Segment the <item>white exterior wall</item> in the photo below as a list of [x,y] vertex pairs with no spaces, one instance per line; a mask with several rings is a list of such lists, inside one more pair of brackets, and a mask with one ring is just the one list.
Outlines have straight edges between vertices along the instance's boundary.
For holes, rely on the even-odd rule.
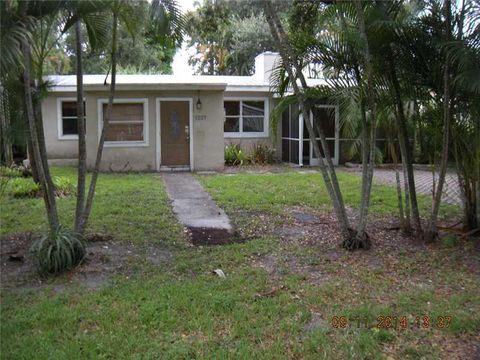
[[75,93],[65,93],[63,94],[50,94],[42,103],[42,111],[44,128],[44,132],[47,150],[47,155],[49,159],[76,159],[78,152],[78,141],[69,139],[61,140],[58,127],[58,122],[60,121],[58,111],[58,99],[75,97]]
[[[193,170],[221,170],[224,164],[223,147],[223,91],[178,91],[174,92],[164,91],[117,91],[116,100],[123,99],[147,99],[148,116],[146,120],[148,124],[147,143],[139,145],[118,145],[114,147],[104,146],[101,167],[101,171],[153,171],[157,170],[156,158],[160,143],[157,147],[157,120],[156,98],[191,98],[193,105],[191,139],[193,143]],[[57,98],[70,98],[76,95],[72,93],[52,93],[44,100],[42,106],[48,159],[56,163],[72,164],[71,159],[77,159],[78,140],[61,140],[58,133],[59,109],[57,105]],[[108,99],[108,92],[86,92],[85,100],[87,131],[86,135],[87,149],[87,167],[92,168],[94,164],[100,135],[99,122],[99,99]],[[203,107],[198,111],[195,105],[199,95]],[[196,120],[196,115],[206,115],[200,120]]]

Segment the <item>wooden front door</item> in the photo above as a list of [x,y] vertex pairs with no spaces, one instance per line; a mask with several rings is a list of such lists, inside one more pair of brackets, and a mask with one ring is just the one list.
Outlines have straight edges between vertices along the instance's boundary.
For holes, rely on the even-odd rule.
[[184,166],[190,164],[190,146],[189,111],[189,101],[160,101],[160,125],[161,137],[161,166]]

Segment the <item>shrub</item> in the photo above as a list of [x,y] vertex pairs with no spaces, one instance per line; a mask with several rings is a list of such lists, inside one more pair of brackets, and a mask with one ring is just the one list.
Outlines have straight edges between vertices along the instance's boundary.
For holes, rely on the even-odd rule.
[[[25,197],[38,197],[42,195],[41,186],[30,179],[20,178],[13,178],[10,183],[10,188],[13,196],[18,198]],[[55,188],[55,196],[67,196],[76,192],[76,187],[70,179],[66,177],[56,176],[52,178]]]
[[5,166],[0,166],[0,176],[5,177],[12,178],[23,177],[23,173],[21,169],[18,167],[14,165],[13,165],[9,167]]
[[442,242],[443,246],[450,248],[457,246],[458,242],[458,238],[453,234],[449,234],[442,238]]
[[76,186],[72,181],[70,178],[58,176],[54,176],[53,178],[53,182],[55,187],[55,192],[57,196],[67,196],[76,192]]
[[31,251],[36,259],[39,273],[43,275],[48,274],[56,274],[73,268],[82,262],[85,256],[86,250],[84,241],[80,235],[65,227],[60,226],[55,230],[44,235],[32,244]]
[[248,162],[249,158],[247,154],[242,150],[238,144],[230,144],[225,147],[225,164],[234,166],[237,165],[242,165]]
[[261,164],[271,164],[275,162],[275,149],[274,149],[266,144],[258,143],[253,146],[252,151],[250,156],[252,163]]
[[35,197],[39,196],[41,190],[41,186],[30,179],[20,178],[13,178],[10,182],[10,189],[14,197]]
[[21,165],[12,164],[11,166],[0,166],[0,176],[3,177],[15,178],[18,177],[31,177],[32,175],[31,169]]

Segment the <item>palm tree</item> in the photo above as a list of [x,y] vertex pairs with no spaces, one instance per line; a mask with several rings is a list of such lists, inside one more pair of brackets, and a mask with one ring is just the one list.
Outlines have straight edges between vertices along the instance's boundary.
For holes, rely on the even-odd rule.
[[[87,196],[84,204],[77,204],[77,210],[75,223],[76,229],[80,234],[84,233],[92,208],[96,186],[99,174],[105,139],[112,112],[115,92],[117,65],[117,41],[118,21],[124,22],[132,34],[136,31],[134,29],[135,25],[130,17],[131,9],[136,4],[123,0],[116,0],[111,3],[110,9],[113,15],[112,22],[111,54],[111,74],[109,99],[97,150],[95,162]],[[152,32],[157,41],[174,41],[177,45],[181,44],[185,27],[185,18],[179,9],[175,0],[153,0],[150,5],[150,19],[152,23]],[[81,170],[83,182],[82,186],[86,186],[84,181],[86,169],[84,162]],[[82,146],[82,158],[86,158],[86,149]],[[80,166],[79,168],[79,178],[80,176]]]

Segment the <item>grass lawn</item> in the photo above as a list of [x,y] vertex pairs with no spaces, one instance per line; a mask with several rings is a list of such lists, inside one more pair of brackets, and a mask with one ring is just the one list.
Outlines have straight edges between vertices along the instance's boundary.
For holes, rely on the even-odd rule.
[[[395,231],[380,230],[380,226],[395,213],[395,190],[385,186],[374,186],[372,212],[379,230],[371,229],[374,247],[370,252],[347,253],[340,249],[336,238],[325,235],[333,225],[328,222],[328,200],[319,175],[289,172],[275,175],[237,174],[198,177],[248,241],[230,245],[210,247],[192,247],[172,215],[160,178],[155,174],[101,174],[89,231],[113,235],[113,243],[145,249],[99,286],[93,289],[80,281],[72,281],[69,274],[28,286],[3,288],[1,294],[1,358],[38,359],[90,358],[126,359],[139,358],[191,359],[195,358],[268,359],[300,358],[313,359],[439,359],[467,358],[475,354],[475,344],[480,343],[480,319],[479,258],[471,243],[461,242],[454,247],[437,244],[427,246],[415,244],[411,239],[402,246],[403,238]],[[1,201],[1,235],[30,231],[36,233],[45,227],[42,199],[14,199],[8,196]],[[353,175],[341,174],[340,178],[348,206],[354,208],[358,202],[359,179]],[[60,213],[65,224],[71,224],[74,207],[73,198],[59,199]],[[292,209],[314,215],[321,219],[319,223],[300,224],[289,215]],[[162,252],[169,255],[159,261],[147,261],[150,252]],[[55,174],[75,178],[74,170],[55,168]],[[387,328],[383,316],[397,316],[394,328]],[[447,207],[441,210],[448,219],[459,210],[454,207]],[[220,267],[227,275],[224,280],[211,272]],[[335,316],[348,323],[331,325]],[[422,208],[428,207],[428,199],[421,198]],[[403,315],[409,324],[402,329]],[[445,321],[449,326],[441,329]]]

